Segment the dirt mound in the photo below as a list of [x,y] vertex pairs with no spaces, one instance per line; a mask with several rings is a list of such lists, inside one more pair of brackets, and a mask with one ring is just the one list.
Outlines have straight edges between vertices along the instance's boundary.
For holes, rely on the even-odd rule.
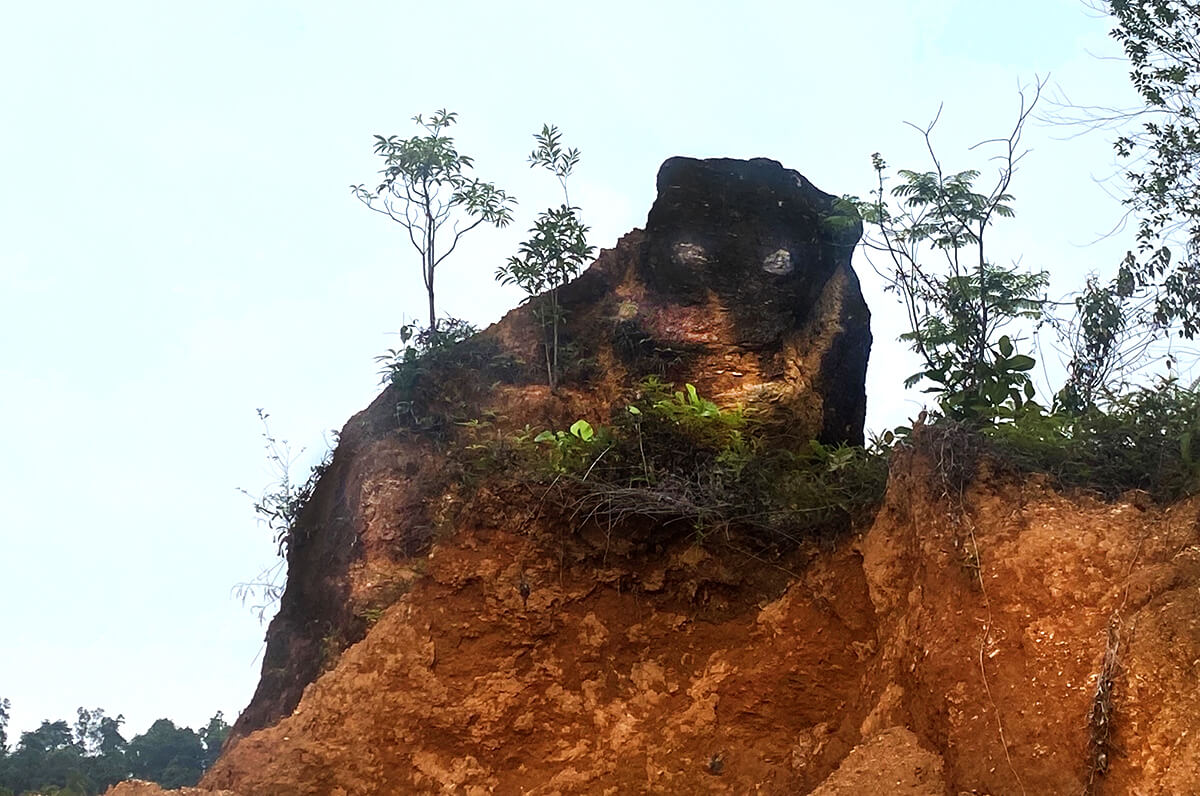
[[[295,712],[275,725],[234,742],[201,784],[241,794],[498,793],[1086,793],[1197,793],[1196,738],[1200,725],[1200,498],[1162,509],[1135,495],[1118,502],[1058,494],[1038,478],[1015,479],[985,471],[959,484],[944,476],[943,450],[918,433],[918,449],[897,458],[885,504],[872,527],[834,547],[804,547],[770,566],[680,543],[655,555],[627,557],[596,539],[510,511],[464,525],[411,568],[403,595],[307,689]],[[1114,640],[1116,665],[1105,719],[1111,726],[1102,764],[1093,743],[1099,675]],[[497,505],[521,505],[496,494]]]
[[174,790],[165,790],[157,784],[140,780],[127,780],[111,787],[106,792],[106,796],[164,796],[171,794],[178,796],[239,796],[235,792],[224,790],[213,790],[187,787]]
[[943,796],[947,788],[942,776],[943,763],[938,756],[921,747],[916,736],[903,728],[892,728],[879,733],[850,753],[831,776],[812,792],[812,796],[860,796],[867,793],[885,793],[891,796]]
[[[926,440],[925,451],[894,468],[884,509],[859,544],[878,620],[880,700],[863,728],[864,736],[889,725],[906,726],[946,760],[946,778],[955,788],[988,793],[1082,793],[1090,784],[1103,792],[1174,793],[1195,789],[1200,781],[1182,790],[1162,786],[1166,761],[1180,755],[1196,725],[1197,670],[1179,665],[1185,648],[1200,654],[1194,620],[1183,624],[1177,610],[1196,588],[1200,500],[1165,509],[1154,508],[1140,496],[1110,504],[1081,494],[1069,498],[1053,491],[1038,477],[1015,479],[982,472],[965,483],[946,477],[948,452],[943,439]],[[1103,748],[1094,747],[1094,702],[1112,626],[1119,637],[1112,697],[1104,715],[1111,731]],[[1163,662],[1155,635],[1171,634],[1174,660]],[[1143,656],[1165,664],[1152,672],[1140,663]]]
[[[805,574],[772,601],[772,577],[754,587],[737,574],[756,562],[716,560],[695,547],[681,547],[636,567],[615,566],[597,571],[594,562],[572,563],[579,551],[569,550],[564,564],[555,549],[502,529],[473,529],[435,548],[420,580],[329,673],[310,686],[292,716],[237,743],[205,781],[251,793],[488,792],[726,792],[761,783],[782,792],[801,792],[817,784],[858,740],[858,726],[869,707],[859,692],[859,672],[870,645],[871,611],[857,556],[849,550],[808,562],[791,562]],[[518,591],[523,571],[532,588],[526,605]],[[678,594],[694,587],[692,600]]]

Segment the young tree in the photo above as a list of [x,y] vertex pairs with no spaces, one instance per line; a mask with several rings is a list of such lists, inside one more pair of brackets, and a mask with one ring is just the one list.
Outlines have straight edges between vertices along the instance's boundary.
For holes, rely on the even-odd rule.
[[[1115,275],[1105,280],[1093,274],[1075,300],[1075,318],[1055,322],[1070,354],[1067,381],[1056,396],[1057,407],[1077,413],[1117,396],[1130,374],[1161,358],[1147,358],[1147,353],[1169,338],[1171,329],[1189,340],[1200,331],[1200,103],[1200,4],[1178,0],[1090,0],[1089,5],[1099,12],[1111,14],[1115,24],[1111,32],[1129,58],[1131,82],[1143,101],[1137,108],[1119,108],[1059,103],[1050,120],[1062,124],[1116,131],[1115,151],[1126,164],[1122,189],[1126,213],[1117,229],[1131,219],[1135,226],[1134,246],[1118,264]],[[1177,354],[1169,352],[1166,358],[1169,369]]]
[[222,711],[218,711],[210,720],[206,726],[200,730],[199,734],[204,746],[203,768],[206,772],[215,762],[228,735],[231,728],[229,724],[224,720]]
[[[1047,274],[999,266],[988,257],[988,231],[995,219],[1012,217],[1010,186],[1018,163],[1024,155],[1020,143],[1023,128],[1043,87],[1039,81],[1029,102],[1023,92],[1017,121],[1008,136],[983,143],[1000,145],[999,172],[987,194],[974,191],[980,171],[945,172],[931,141],[938,116],[924,128],[913,126],[923,135],[933,168],[926,171],[900,170],[901,182],[889,191],[886,187],[886,163],[877,153],[872,158],[878,181],[871,201],[856,203],[868,227],[864,243],[873,267],[905,305],[910,330],[901,336],[922,359],[923,369],[908,379],[906,387],[928,379],[944,414],[961,420],[986,423],[1013,416],[1035,396],[1028,373],[1036,363],[1030,356],[1016,353],[1013,336],[1000,333],[1016,320],[1039,318],[1044,301],[1039,295],[1047,283]],[[882,267],[870,255],[871,251],[884,255]]]
[[467,175],[474,166],[473,158],[457,152],[453,139],[444,132],[457,121],[457,114],[443,109],[436,112],[427,121],[419,114],[412,119],[426,133],[405,139],[395,136],[375,136],[374,153],[384,159],[383,179],[373,192],[361,184],[350,186],[354,196],[370,209],[386,216],[404,228],[411,244],[420,255],[422,274],[428,300],[429,328],[436,331],[435,288],[436,270],[454,250],[464,235],[485,222],[501,228],[510,223],[515,200],[493,184]]
[[577,148],[563,149],[559,129],[551,125],[544,125],[541,132],[534,135],[537,146],[528,158],[532,166],[545,168],[557,177],[563,192],[564,201],[561,206],[543,211],[536,220],[529,239],[520,245],[518,253],[497,269],[496,278],[503,285],[515,284],[525,291],[528,301],[536,301],[533,312],[543,329],[544,337],[543,344],[548,382],[552,390],[557,388],[559,374],[560,327],[563,319],[563,311],[559,302],[559,289],[577,275],[595,248],[587,244],[586,235],[589,229],[581,220],[579,209],[570,204],[567,181],[579,159],[580,154]]
[[1103,283],[1097,274],[1093,273],[1087,277],[1084,288],[1074,297],[1075,315],[1068,319],[1051,318],[1050,323],[1058,332],[1068,351],[1067,379],[1055,396],[1055,408],[1077,414],[1097,405],[1097,401],[1124,364],[1123,347],[1129,331],[1129,324],[1124,301],[1112,287]]
[[1137,219],[1136,250],[1128,252],[1119,269],[1116,286],[1122,296],[1134,297],[1140,294],[1151,296],[1149,319],[1159,328],[1177,325],[1180,335],[1190,339],[1200,332],[1200,98],[1200,3],[1183,0],[1108,0],[1105,4],[1117,23],[1111,34],[1121,44],[1130,61],[1130,78],[1145,105],[1131,112],[1095,116],[1094,121],[1140,124],[1140,130],[1126,130],[1115,142],[1116,153],[1130,164],[1125,173],[1131,189],[1124,202]]

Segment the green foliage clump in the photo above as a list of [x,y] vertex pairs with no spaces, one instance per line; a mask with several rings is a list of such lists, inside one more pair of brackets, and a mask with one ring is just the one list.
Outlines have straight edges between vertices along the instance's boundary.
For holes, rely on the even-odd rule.
[[473,324],[457,318],[447,317],[436,327],[429,326],[423,327],[416,321],[407,322],[400,328],[401,348],[389,350],[374,359],[382,366],[379,372],[382,384],[392,384],[397,386],[402,394],[408,394],[441,353],[475,336],[479,330]]
[[560,207],[546,209],[538,216],[527,240],[520,245],[519,252],[496,270],[496,279],[502,284],[519,286],[527,295],[526,302],[532,302],[534,317],[542,327],[547,381],[552,390],[556,388],[561,374],[559,356],[562,345],[560,335],[565,313],[559,299],[559,289],[576,276],[596,248],[587,243],[586,236],[589,229],[582,220],[579,208],[571,205],[566,182],[580,159],[580,151],[574,148],[563,148],[560,133],[554,125],[544,125],[541,133],[535,134],[536,148],[528,158],[533,167],[541,166],[556,176],[562,188],[564,202]]
[[186,727],[177,727],[169,718],[157,719],[144,734],[130,741],[127,752],[129,766],[135,778],[156,780],[165,788],[176,788],[195,785],[204,771],[205,750],[203,741],[195,731]]
[[[670,535],[687,528],[698,540],[715,539],[727,544],[734,536],[758,548],[785,546],[848,526],[867,517],[879,503],[886,480],[886,459],[859,447],[825,445],[809,440],[795,450],[787,439],[773,437],[757,419],[739,407],[723,408],[688,384],[678,391],[671,385],[650,377],[628,404],[617,410],[605,425],[579,419],[566,430],[526,431],[509,441],[507,464],[494,470],[552,484],[551,495],[578,520],[598,522],[611,531],[624,524],[646,522]],[[497,441],[474,445],[473,457],[497,450]]]
[[1048,473],[1064,486],[1087,488],[1112,498],[1130,490],[1144,490],[1159,500],[1170,501],[1200,490],[1200,391],[1180,385],[1176,379],[1165,379],[1153,386],[1139,388],[1112,398],[1103,408],[1093,405],[1081,411],[1049,413],[1029,412],[1014,422],[984,430],[990,451],[996,459],[1022,469]]
[[380,371],[382,383],[394,386],[396,419],[402,427],[438,435],[444,433],[455,423],[467,420],[472,413],[472,394],[478,392],[484,379],[494,378],[504,380],[522,363],[501,351],[495,341],[478,335],[478,329],[469,323],[455,318],[445,318],[439,327],[432,329],[412,322],[401,328],[402,346],[375,358],[383,366]]
[[587,420],[579,419],[572,424],[568,430],[543,431],[533,438],[533,442],[546,447],[549,451],[550,466],[554,472],[562,474],[573,472],[592,462],[596,452],[611,447],[611,435],[608,429],[603,427],[593,427]]
[[1116,24],[1112,33],[1129,59],[1131,83],[1143,100],[1143,107],[1113,118],[1106,108],[1106,122],[1138,122],[1116,139],[1114,149],[1129,164],[1125,174],[1130,190],[1124,202],[1137,219],[1136,247],[1125,256],[1114,283],[1122,298],[1142,307],[1134,313],[1160,329],[1175,325],[1182,336],[1192,339],[1200,332],[1200,180],[1197,169],[1200,158],[1200,41],[1197,37],[1200,9],[1194,1],[1178,0],[1104,0]]

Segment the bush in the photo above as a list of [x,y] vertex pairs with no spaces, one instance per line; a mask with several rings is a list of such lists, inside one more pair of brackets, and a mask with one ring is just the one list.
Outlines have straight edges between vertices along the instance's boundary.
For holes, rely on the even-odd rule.
[[295,545],[298,520],[301,512],[311,499],[320,478],[330,466],[337,442],[337,432],[333,432],[333,439],[320,463],[312,467],[306,479],[301,483],[292,475],[292,468],[303,451],[293,454],[288,442],[274,437],[268,423],[269,414],[260,407],[257,413],[263,428],[262,435],[269,465],[275,479],[257,498],[244,488],[238,490],[254,501],[253,508],[260,524],[270,529],[279,559],[258,573],[254,580],[237,584],[234,588],[235,595],[244,603],[248,600],[252,600],[252,610],[263,622],[268,611],[278,603],[286,584],[286,568],[289,550]]
[[439,327],[422,327],[416,320],[405,324],[400,329],[401,345],[400,349],[390,349],[374,359],[383,366],[379,372],[382,384],[394,384],[399,386],[402,392],[409,392],[422,371],[422,360],[432,353],[452,347],[469,339],[478,333],[478,328],[466,321],[450,317],[443,320]]
[[1110,498],[1129,490],[1144,490],[1161,502],[1177,499],[1200,490],[1200,391],[1182,386],[1174,379],[1165,379],[1153,386],[1140,388],[1112,398],[1103,408],[1092,407],[1078,413],[1045,414],[1031,411],[1014,422],[984,430],[989,450],[997,460],[1022,470],[1047,472],[1063,486],[1092,489]]
[[[521,478],[551,485],[546,494],[579,521],[595,521],[610,530],[636,520],[647,521],[671,537],[684,530],[702,541],[719,531],[718,540],[727,541],[737,536],[755,548],[790,546],[800,541],[844,529],[870,515],[880,502],[886,480],[886,458],[859,447],[827,446],[812,440],[794,451],[776,443],[758,420],[738,407],[723,409],[688,384],[681,390],[652,378],[645,381],[630,403],[614,412],[607,426],[580,419],[567,430],[548,430],[534,436],[528,430],[503,440],[495,438],[467,445],[468,459],[489,462],[492,471],[517,472]],[[501,448],[505,464],[499,464]]]
[[381,383],[393,385],[396,393],[396,420],[402,427],[438,435],[445,433],[451,424],[466,420],[474,413],[474,394],[487,388],[487,378],[508,379],[521,363],[501,351],[495,341],[478,335],[478,328],[460,319],[447,318],[434,330],[412,321],[401,328],[402,348],[390,349],[375,359],[384,366],[380,369]]

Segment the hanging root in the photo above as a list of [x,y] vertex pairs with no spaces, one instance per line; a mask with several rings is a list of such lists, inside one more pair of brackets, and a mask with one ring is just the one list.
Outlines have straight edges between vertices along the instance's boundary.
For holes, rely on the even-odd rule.
[[1108,626],[1106,648],[1102,666],[1097,681],[1096,688],[1088,718],[1090,734],[1088,754],[1089,776],[1085,793],[1094,794],[1099,777],[1103,777],[1108,771],[1113,751],[1112,735],[1113,707],[1112,695],[1118,664],[1121,623],[1119,611],[1112,613]]

